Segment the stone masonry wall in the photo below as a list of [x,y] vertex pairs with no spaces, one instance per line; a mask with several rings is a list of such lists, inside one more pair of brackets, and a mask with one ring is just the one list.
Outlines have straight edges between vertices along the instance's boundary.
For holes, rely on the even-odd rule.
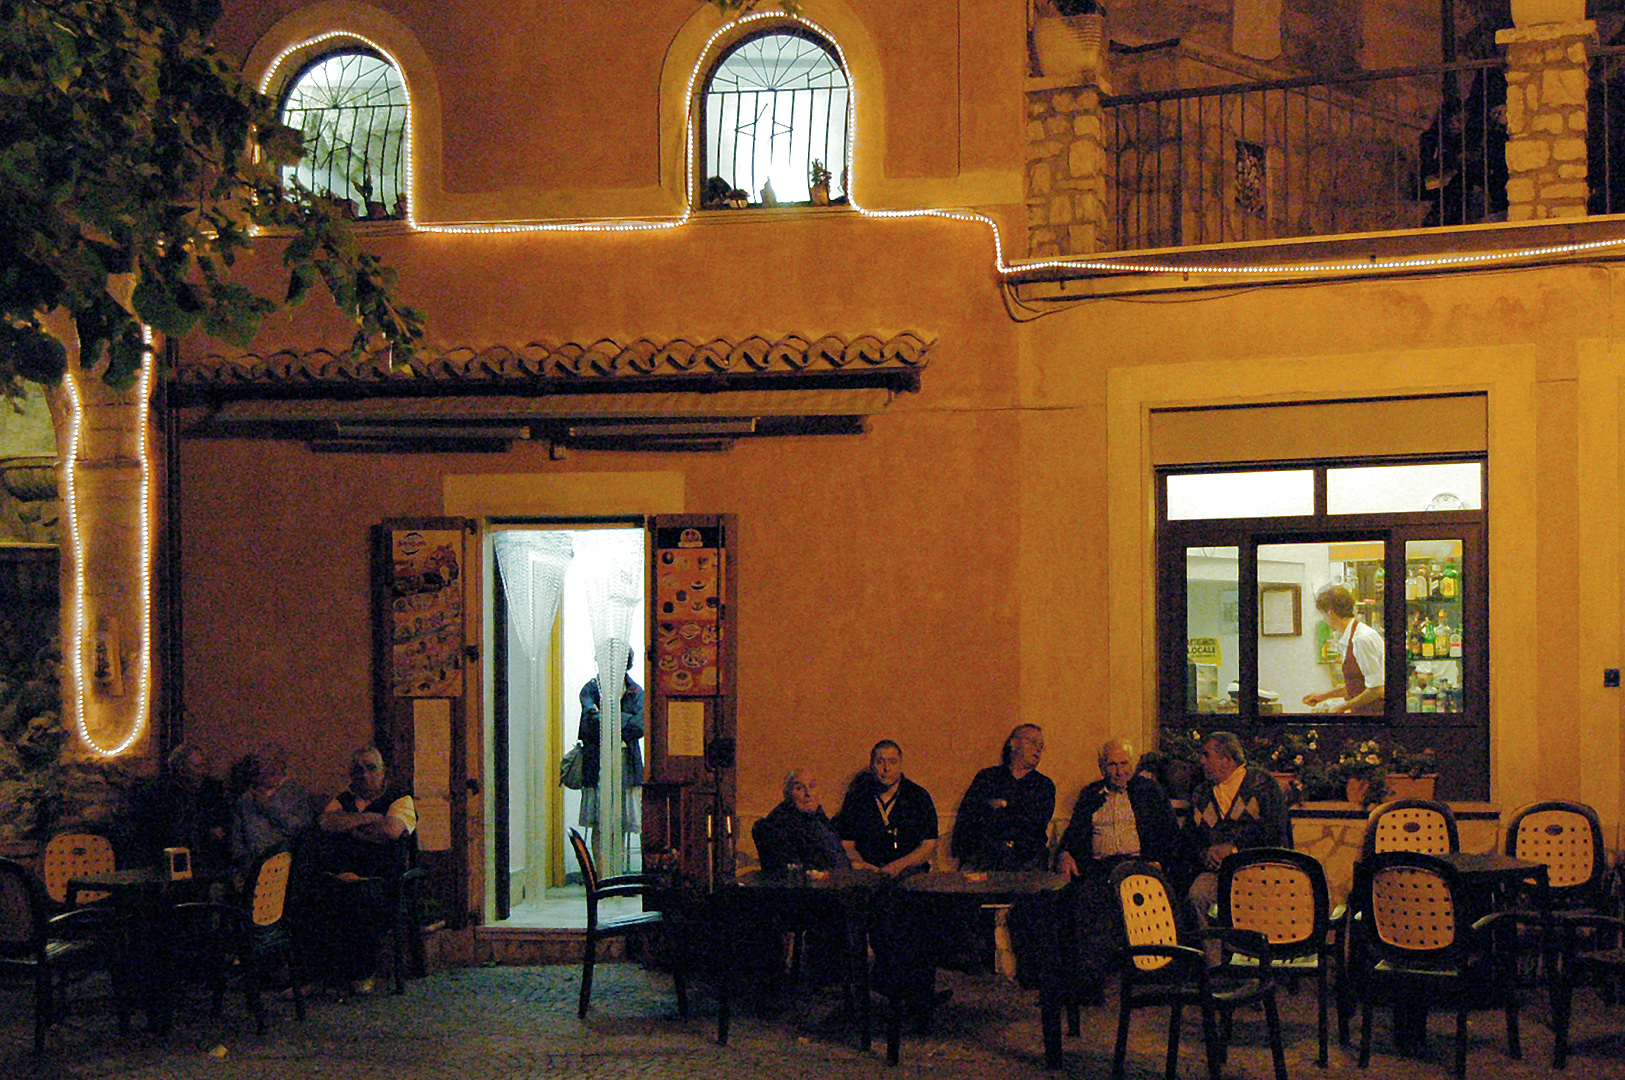
[[1102,89],[1098,84],[1052,85],[1056,80],[1030,79],[1027,95],[1028,153],[1026,193],[1030,256],[1081,255],[1098,251],[1104,234],[1105,216],[1104,146],[1100,100]]
[[1508,221],[1585,217],[1589,191],[1587,153],[1589,53],[1598,43],[1596,24],[1589,21],[1576,24],[1547,24],[1498,32],[1497,41],[1507,54],[1507,109]]

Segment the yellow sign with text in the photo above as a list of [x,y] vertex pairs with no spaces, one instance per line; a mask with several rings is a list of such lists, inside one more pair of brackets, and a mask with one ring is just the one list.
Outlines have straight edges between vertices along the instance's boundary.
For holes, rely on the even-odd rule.
[[1189,638],[1187,654],[1189,662],[1216,665],[1221,663],[1221,654],[1219,638]]

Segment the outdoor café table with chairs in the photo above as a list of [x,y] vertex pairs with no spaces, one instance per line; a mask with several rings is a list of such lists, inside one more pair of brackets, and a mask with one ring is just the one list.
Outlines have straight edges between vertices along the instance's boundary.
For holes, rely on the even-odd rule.
[[[805,937],[823,932],[826,943],[833,937],[842,981],[857,1010],[860,1050],[869,1050],[872,1040],[872,991],[887,999],[887,1061],[895,1065],[900,1058],[902,1013],[920,991],[921,973],[933,970],[939,945],[923,927],[961,925],[984,905],[1013,903],[1058,892],[1067,885],[1068,875],[1044,872],[968,872],[953,870],[922,872],[895,879],[876,871],[845,869],[825,871],[793,869],[746,872],[719,891],[714,926],[717,937],[718,1044],[727,1044],[732,1002],[742,965],[739,944],[755,937],[776,944],[786,935],[793,937],[791,970],[795,970]],[[1058,1069],[1061,1059],[1060,1006],[1058,997],[1046,990],[1041,992],[1046,1065]],[[870,977],[869,952],[873,950],[879,979]],[[773,966],[776,974],[782,967],[782,953]]]
[[156,1033],[167,1033],[173,1025],[174,1009],[182,957],[178,905],[205,899],[211,885],[225,879],[221,874],[188,872],[184,877],[173,876],[168,866],[146,866],[81,872],[67,880],[68,895],[102,894],[101,906],[116,915],[118,942],[114,958],[117,982],[141,1004],[148,1017],[148,1027]]

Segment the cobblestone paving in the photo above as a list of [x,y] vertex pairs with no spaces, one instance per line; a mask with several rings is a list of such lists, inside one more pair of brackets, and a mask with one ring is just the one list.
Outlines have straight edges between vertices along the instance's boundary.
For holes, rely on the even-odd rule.
[[[175,1031],[164,1042],[142,1032],[122,1039],[109,1013],[105,986],[93,981],[71,991],[71,1016],[51,1033],[44,1056],[32,1055],[30,995],[20,986],[0,989],[0,1077],[144,1080],[401,1080],[405,1078],[728,1078],[732,1080],[830,1080],[923,1077],[1010,1080],[1051,1076],[1108,1077],[1116,1007],[1085,1009],[1083,1035],[1066,1039],[1064,1067],[1058,1075],[1043,1070],[1036,997],[993,977],[944,972],[939,984],[954,991],[929,1035],[905,1034],[901,1065],[887,1068],[882,1037],[867,1054],[857,1049],[856,1027],[839,991],[800,991],[765,1011],[736,1009],[729,1046],[716,1045],[715,999],[702,988],[691,993],[692,1016],[678,1019],[669,979],[631,964],[600,965],[588,1021],[574,1015],[579,970],[569,966],[451,969],[411,983],[400,998],[386,991],[350,1000],[316,997],[303,1024],[294,1021],[290,1002],[273,1001],[270,1033],[258,1039],[240,996],[228,998],[223,1016],[210,1016],[205,994],[188,998]],[[1378,1016],[1371,1069],[1360,1071],[1353,1049],[1333,1047],[1330,1069],[1314,1065],[1314,995],[1308,986],[1283,1000],[1289,1074],[1296,1080],[1443,1080],[1452,1076],[1453,1018],[1435,1015],[1423,1059],[1398,1058],[1392,1051],[1387,1017]],[[1507,1060],[1500,1014],[1475,1013],[1470,1027],[1469,1077],[1493,1080],[1550,1077],[1551,1038],[1544,1004],[1533,1001],[1524,1013],[1524,1061]],[[1578,1079],[1625,1077],[1625,1003],[1610,1010],[1588,993],[1576,1011],[1574,1056],[1564,1075]],[[1261,1016],[1241,1016],[1225,1080],[1272,1080],[1272,1071]],[[1135,1015],[1127,1075],[1146,1080],[1162,1076],[1165,1020],[1150,1012]],[[1205,1077],[1198,1019],[1187,1016],[1179,1070],[1182,1080]]]

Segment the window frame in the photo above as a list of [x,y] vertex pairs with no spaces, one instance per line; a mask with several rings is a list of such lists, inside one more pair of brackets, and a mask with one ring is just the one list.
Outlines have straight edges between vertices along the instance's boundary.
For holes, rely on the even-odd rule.
[[[696,209],[719,209],[706,201],[706,184],[713,174],[710,160],[708,103],[716,76],[728,59],[751,43],[767,37],[784,36],[799,38],[820,48],[846,80],[846,101],[841,111],[843,136],[840,160],[822,159],[831,175],[829,205],[843,205],[848,202],[850,178],[847,174],[854,138],[855,119],[853,112],[854,80],[835,42],[799,21],[775,21],[753,29],[722,46],[707,66],[694,100],[695,134],[693,145],[694,190],[690,196]],[[729,204],[734,208],[760,209],[759,191],[748,191],[745,205]],[[809,200],[781,200],[776,204],[781,207],[804,207],[820,205]],[[729,179],[737,192],[737,176]],[[809,151],[808,168],[813,159]]]
[[[1156,535],[1157,718],[1162,730],[1233,728],[1241,735],[1279,725],[1331,727],[1339,739],[1387,732],[1411,742],[1402,729],[1426,729],[1429,745],[1461,746],[1466,769],[1447,785],[1457,797],[1488,798],[1489,639],[1488,570],[1488,454],[1475,453],[1164,466],[1154,470]],[[1284,543],[1383,542],[1385,577],[1396,584],[1405,581],[1407,541],[1461,540],[1462,706],[1460,713],[1408,713],[1405,690],[1409,679],[1405,634],[1387,632],[1407,625],[1404,588],[1385,588],[1383,605],[1388,682],[1382,715],[1360,716],[1297,713],[1267,714],[1258,710],[1259,616],[1258,547]],[[1188,623],[1187,549],[1195,547],[1236,547],[1238,555],[1237,681],[1240,687],[1236,713],[1198,712],[1187,706]],[[1326,470],[1351,466],[1423,464],[1467,461],[1480,465],[1480,509],[1330,516],[1326,512]],[[1167,476],[1307,468],[1315,470],[1315,514],[1297,517],[1167,520]]]
[[[337,40],[322,43],[329,47],[313,49],[299,56],[298,61],[286,78],[281,80],[276,92],[276,115],[279,122],[303,133],[303,128],[288,123],[286,116],[289,98],[302,81],[315,69],[337,56],[361,56],[377,61],[393,71],[398,82],[402,100],[398,107],[404,112],[404,120],[396,143],[395,162],[392,168],[397,199],[394,204],[378,201],[383,208],[383,215],[379,217],[371,215],[364,195],[332,197],[354,208],[358,198],[363,200],[360,211],[354,214],[355,219],[382,222],[404,222],[410,218],[412,198],[412,170],[410,158],[412,141],[412,98],[404,72],[395,59],[360,38],[341,37]],[[382,146],[388,147],[390,138],[386,130]],[[387,161],[378,163],[381,176]],[[330,165],[323,170],[331,176]],[[306,165],[302,160],[295,170]],[[322,188],[316,187],[317,194],[322,194]],[[353,144],[345,143],[353,152]]]

